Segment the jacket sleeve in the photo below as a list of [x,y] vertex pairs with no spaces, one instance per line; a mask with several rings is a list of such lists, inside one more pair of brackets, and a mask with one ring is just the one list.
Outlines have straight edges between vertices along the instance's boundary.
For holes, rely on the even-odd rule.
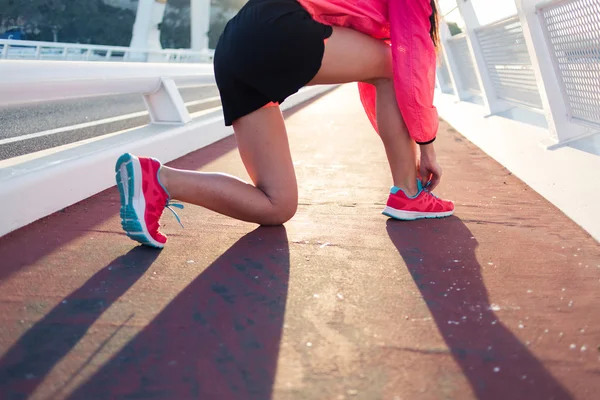
[[439,125],[437,110],[433,105],[436,67],[436,53],[434,44],[430,37],[430,17],[432,10],[429,0],[388,0],[395,89],[398,105],[402,114],[411,136],[417,143],[422,144],[430,143],[435,139]]

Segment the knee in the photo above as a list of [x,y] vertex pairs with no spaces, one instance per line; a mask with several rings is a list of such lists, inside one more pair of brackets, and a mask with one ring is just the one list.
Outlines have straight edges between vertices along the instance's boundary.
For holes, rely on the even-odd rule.
[[391,51],[389,50],[389,46],[385,45],[386,48],[383,53],[379,60],[372,69],[371,73],[371,77],[363,82],[372,84],[376,86],[381,85],[393,84],[394,75],[393,68],[393,64],[391,55]]
[[293,218],[297,211],[298,206],[297,202],[287,202],[276,207],[273,215],[272,225],[279,225],[283,224]]
[[298,203],[297,198],[295,201],[289,200],[273,204],[272,208],[262,224],[263,225],[281,225],[288,221],[295,215],[297,211]]

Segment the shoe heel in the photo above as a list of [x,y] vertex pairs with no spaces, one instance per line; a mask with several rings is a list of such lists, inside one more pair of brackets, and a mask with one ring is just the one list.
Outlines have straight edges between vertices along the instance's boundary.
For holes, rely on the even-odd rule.
[[156,248],[165,247],[152,239],[144,232],[148,232],[144,229],[141,218],[145,215],[139,215],[134,206],[134,201],[136,186],[135,175],[135,166],[136,158],[127,152],[121,156],[117,161],[115,167],[115,178],[119,192],[121,205],[120,210],[121,225],[127,236],[133,240],[142,244]]
[[128,162],[132,160],[132,156],[130,153],[126,153],[122,155],[121,155],[117,161],[115,165],[115,172],[118,172],[120,169],[121,165]]

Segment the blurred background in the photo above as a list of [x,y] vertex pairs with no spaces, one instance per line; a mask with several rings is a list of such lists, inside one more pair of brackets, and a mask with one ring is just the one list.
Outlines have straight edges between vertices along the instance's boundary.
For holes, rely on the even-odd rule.
[[[139,0],[0,0],[0,39],[7,39],[120,46],[129,46],[132,38],[132,31]],[[163,48],[187,49],[191,47],[190,0],[168,0],[166,4],[166,8],[161,26],[160,42]],[[242,7],[246,0],[211,0],[210,28],[208,34],[210,48],[214,48],[219,37],[229,19]]]

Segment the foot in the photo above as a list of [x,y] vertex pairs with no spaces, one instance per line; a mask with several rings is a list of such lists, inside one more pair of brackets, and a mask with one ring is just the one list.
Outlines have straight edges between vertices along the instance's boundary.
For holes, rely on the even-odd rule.
[[122,227],[130,238],[145,245],[157,248],[163,248],[167,240],[166,236],[159,231],[160,225],[159,221],[165,208],[171,206],[169,202],[170,198],[166,190],[159,181],[158,174],[162,164],[154,158],[137,157],[127,153],[119,158],[115,167],[117,186],[119,190],[121,203],[120,214],[122,221]]
[[409,196],[401,189],[397,187],[392,187],[388,200],[387,205],[382,214],[395,219],[404,220],[414,220],[424,218],[440,218],[449,216],[454,213],[454,202],[441,199],[437,197],[423,187],[420,181],[418,181],[418,193],[414,196]]

